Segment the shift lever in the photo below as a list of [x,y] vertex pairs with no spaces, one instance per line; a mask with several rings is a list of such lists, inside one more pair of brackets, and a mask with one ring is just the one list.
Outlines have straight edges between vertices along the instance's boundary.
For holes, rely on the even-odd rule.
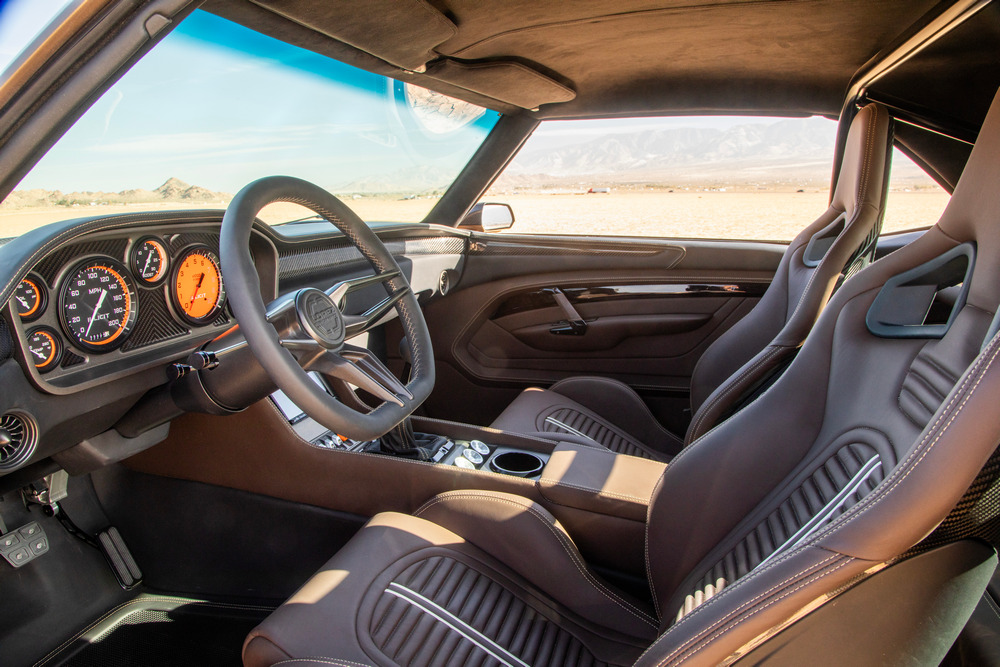
[[406,417],[405,419],[380,438],[380,444],[381,448],[384,452],[400,456],[416,458],[424,460],[418,447],[416,441],[410,418]]
[[441,446],[447,442],[447,437],[421,433],[415,435],[409,416],[399,424],[379,439],[380,449],[383,453],[425,461],[429,461]]
[[[383,453],[426,461],[430,460],[443,443],[447,442],[447,438],[423,433],[415,434],[413,430],[411,420],[409,416],[391,430],[382,436],[379,441],[379,448]],[[405,337],[400,339],[399,348],[400,355],[404,363],[402,378],[404,382],[408,380],[411,366],[411,359],[410,348]]]

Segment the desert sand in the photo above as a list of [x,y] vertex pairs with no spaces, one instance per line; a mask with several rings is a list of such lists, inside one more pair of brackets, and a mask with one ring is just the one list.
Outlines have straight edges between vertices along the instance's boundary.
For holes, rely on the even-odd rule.
[[[508,203],[513,207],[517,221],[509,233],[540,234],[594,234],[630,236],[772,240],[788,240],[827,208],[827,192],[818,188],[803,192],[714,192],[614,191],[609,194],[509,194],[490,196],[486,200]],[[0,237],[12,237],[48,223],[74,218],[155,210],[218,208],[219,204],[160,202],[152,204],[114,204],[91,206],[58,206],[0,210]],[[928,226],[936,222],[949,198],[944,192],[899,192],[890,192],[884,230],[888,232]],[[402,200],[392,197],[365,197],[345,200],[364,220],[420,221],[436,200],[423,198]],[[306,216],[309,212],[293,204],[276,204],[263,212],[262,218],[273,223]]]

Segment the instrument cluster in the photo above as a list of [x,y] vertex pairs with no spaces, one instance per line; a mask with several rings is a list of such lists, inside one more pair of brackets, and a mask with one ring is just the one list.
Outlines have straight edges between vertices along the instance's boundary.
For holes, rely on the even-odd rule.
[[[142,347],[182,336],[200,327],[227,325],[226,294],[217,253],[217,237],[211,234],[163,236],[150,235],[79,246],[76,252],[42,262],[20,282],[10,303],[22,326],[25,357],[39,373],[45,374],[57,369],[66,369],[116,350]],[[134,337],[137,328],[143,330],[142,336]]]

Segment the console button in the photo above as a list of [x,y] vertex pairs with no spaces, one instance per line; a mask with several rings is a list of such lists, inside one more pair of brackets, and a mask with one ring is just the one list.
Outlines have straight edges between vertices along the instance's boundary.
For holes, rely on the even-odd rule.
[[469,442],[469,447],[471,448],[480,454],[485,456],[485,455],[489,454],[489,446],[483,442],[479,440],[473,440]]
[[466,449],[462,452],[462,456],[469,460],[472,464],[478,465],[483,463],[483,456],[478,452],[472,449]]

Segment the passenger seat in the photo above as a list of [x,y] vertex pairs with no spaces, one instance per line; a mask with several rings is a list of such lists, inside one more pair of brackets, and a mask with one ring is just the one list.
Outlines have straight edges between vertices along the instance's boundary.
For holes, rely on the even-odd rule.
[[765,387],[789,364],[841,280],[871,263],[883,218],[892,146],[891,118],[885,107],[872,103],[860,109],[850,126],[839,176],[829,208],[790,243],[766,292],[754,309],[716,340],[705,352],[693,371],[690,392],[693,418],[683,440],[663,427],[632,388],[616,380],[599,377],[572,377],[558,382],[548,389],[530,388],[521,393],[491,425],[497,429],[605,447],[619,453],[665,461],[753,399]]

